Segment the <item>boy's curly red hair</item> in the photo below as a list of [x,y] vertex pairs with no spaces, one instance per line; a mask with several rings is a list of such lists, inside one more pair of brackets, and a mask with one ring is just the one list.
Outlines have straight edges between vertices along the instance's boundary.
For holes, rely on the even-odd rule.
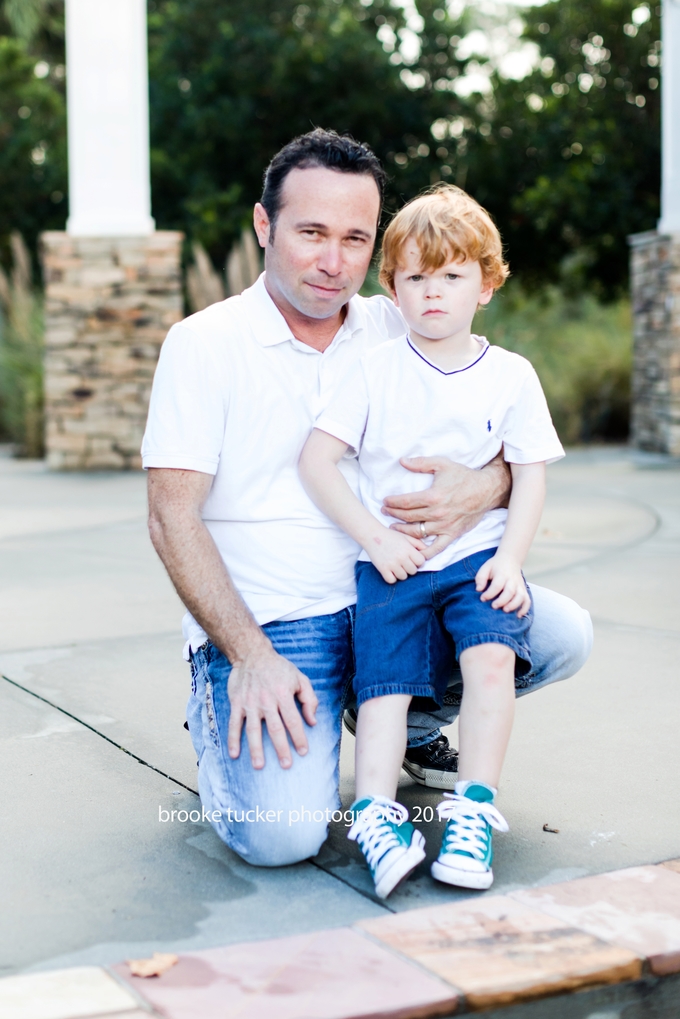
[[403,267],[403,250],[408,241],[415,240],[422,255],[421,268],[429,272],[450,262],[475,260],[480,263],[484,283],[496,289],[501,287],[509,275],[509,268],[503,257],[502,243],[499,232],[488,213],[468,194],[454,185],[437,184],[403,207],[392,219],[383,236],[379,275],[380,284],[389,291],[394,292],[394,277],[396,270]]

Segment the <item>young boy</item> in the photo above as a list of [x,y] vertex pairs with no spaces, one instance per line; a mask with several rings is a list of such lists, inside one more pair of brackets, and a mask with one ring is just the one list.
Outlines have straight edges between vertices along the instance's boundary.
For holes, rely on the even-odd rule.
[[[546,464],[564,456],[537,377],[529,362],[470,333],[477,307],[487,304],[508,275],[498,231],[485,210],[459,188],[440,185],[405,206],[392,221],[384,236],[380,277],[407,321],[408,334],[371,350],[320,418],[301,455],[301,478],[314,502],[363,547],[357,567],[356,664],[355,688],[358,708],[354,821],[348,837],[358,840],[372,872],[378,897],[386,897],[424,858],[424,837],[408,823],[408,811],[394,800],[406,739],[406,713],[412,696],[431,696],[441,704],[454,652],[460,663],[464,690],[460,714],[459,782],[438,807],[439,818],[447,821],[439,854],[431,873],[439,881],[468,888],[484,889],[492,885],[492,829],[509,830],[494,801],[514,715],[515,677],[530,670],[531,599],[520,570],[539,522],[544,499]],[[489,511],[473,529],[448,545],[421,525],[422,541],[391,529],[381,508],[385,495],[423,490],[430,479],[402,468],[399,458],[440,455],[479,470],[503,448],[514,480],[509,508]],[[336,465],[348,452],[360,459],[359,499]]]

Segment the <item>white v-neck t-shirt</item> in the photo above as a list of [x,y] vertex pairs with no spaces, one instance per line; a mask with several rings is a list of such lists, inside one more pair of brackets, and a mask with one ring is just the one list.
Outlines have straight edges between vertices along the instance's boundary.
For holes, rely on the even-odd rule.
[[[329,520],[308,497],[298,477],[298,458],[317,418],[368,349],[404,332],[404,320],[388,297],[351,298],[343,325],[323,354],[295,339],[265,287],[264,276],[240,295],[213,305],[172,327],[163,345],[154,381],[142,451],[144,468],[188,469],[215,476],[201,515],[237,588],[258,623],[330,614],[356,602],[354,567],[359,550],[357,544]],[[194,650],[204,642],[207,635],[188,612],[183,623],[184,634]],[[343,468],[352,487],[358,488],[358,466],[348,461]]]
[[[442,456],[473,469],[481,469],[503,449],[506,462],[520,464],[555,461],[564,456],[538,377],[530,362],[519,355],[489,344],[484,337],[475,337],[480,351],[468,365],[448,373],[427,359],[405,335],[382,344],[366,353],[325,411],[317,418],[316,427],[346,442],[360,463],[359,490],[362,502],[381,523],[389,525],[394,520],[380,512],[385,496],[421,491],[432,486],[433,475],[410,472],[399,463],[400,457]],[[478,551],[497,546],[504,532],[507,510],[499,509],[487,512],[480,523],[419,568],[424,571],[440,570]],[[365,550],[358,558],[368,560]]]

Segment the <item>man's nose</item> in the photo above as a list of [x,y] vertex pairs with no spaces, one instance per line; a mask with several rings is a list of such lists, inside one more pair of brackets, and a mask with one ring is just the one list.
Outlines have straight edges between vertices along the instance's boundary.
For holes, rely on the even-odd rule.
[[336,276],[341,272],[343,264],[342,251],[340,244],[329,239],[324,245],[317,261],[317,265],[320,270],[331,276]]

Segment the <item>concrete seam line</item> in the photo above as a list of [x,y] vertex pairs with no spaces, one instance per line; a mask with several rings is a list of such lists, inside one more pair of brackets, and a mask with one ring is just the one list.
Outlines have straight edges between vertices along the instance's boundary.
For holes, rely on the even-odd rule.
[[311,857],[307,862],[329,876],[335,879],[371,902],[382,907],[392,914],[396,914],[397,910],[390,907],[387,903],[371,893],[358,888],[346,879],[340,876],[333,871],[328,869]]
[[[163,776],[163,779],[167,779],[183,789],[184,789],[198,797],[198,792],[177,779],[173,779],[172,775],[156,767],[135,754],[110,738],[101,733],[86,721],[62,707],[32,690],[23,686],[15,680],[10,680],[8,676],[1,674],[3,680],[19,690],[22,690],[24,694],[29,694],[33,697],[52,707],[76,721],[82,726],[112,745],[118,750],[120,750],[129,757],[148,768]],[[343,877],[341,877],[312,860],[309,861],[317,870],[321,870],[330,877],[334,877],[335,880],[347,885],[354,892],[358,892],[363,898],[375,903],[385,909],[390,913],[395,913],[396,911],[377,899],[373,896],[356,888],[347,880]]]
[[2,679],[26,693],[57,710],[80,724],[111,744],[118,749],[132,758],[139,763],[197,796],[199,795],[198,791],[188,786],[179,780],[155,767],[98,730],[75,715],[46,698],[2,674]]

